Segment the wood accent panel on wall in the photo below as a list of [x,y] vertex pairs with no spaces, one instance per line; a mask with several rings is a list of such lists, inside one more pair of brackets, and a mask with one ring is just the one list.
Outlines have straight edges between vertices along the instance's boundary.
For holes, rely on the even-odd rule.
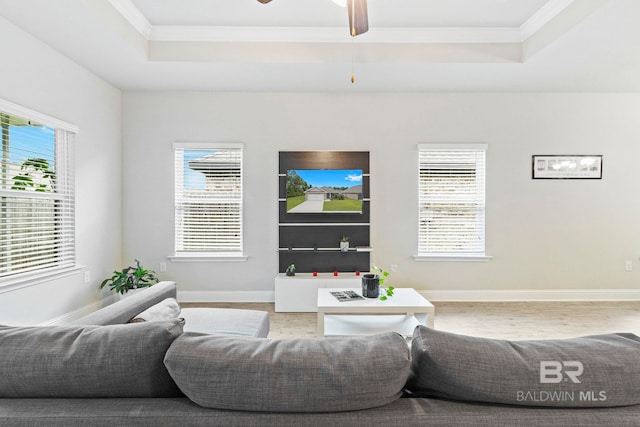
[[286,174],[287,170],[296,169],[361,169],[364,174],[369,174],[369,152],[341,151],[300,151],[298,152],[280,152],[279,174]]
[[[369,152],[331,151],[301,151],[299,152],[280,152],[278,181],[279,191],[279,272],[285,272],[288,265],[295,264],[297,272],[368,271],[370,267],[370,253],[355,251],[355,246],[370,246],[370,209]],[[289,170],[362,169],[363,200],[361,213],[287,213],[286,190],[286,175]],[[338,249],[341,236],[348,236],[351,250],[343,253]]]

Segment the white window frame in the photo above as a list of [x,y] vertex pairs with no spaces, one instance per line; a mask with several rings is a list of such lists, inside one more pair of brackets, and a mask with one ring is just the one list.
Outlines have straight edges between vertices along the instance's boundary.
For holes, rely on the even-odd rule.
[[62,213],[56,223],[56,227],[59,231],[54,243],[59,249],[55,257],[50,260],[53,265],[45,267],[35,266],[31,269],[23,269],[6,275],[0,278],[0,287],[4,292],[19,287],[28,286],[63,277],[67,277],[81,268],[76,264],[75,215],[74,160],[74,136],[79,133],[79,128],[74,125],[2,99],[0,99],[0,112],[23,119],[54,129],[56,136],[55,148],[56,154],[56,182],[55,191],[47,192],[37,192],[9,189],[0,189],[0,194],[8,199],[13,197],[24,198],[56,200],[60,203],[59,208]]
[[[244,253],[244,204],[243,200],[244,186],[244,174],[243,170],[244,144],[238,143],[194,142],[176,142],[173,144],[174,158],[174,204],[175,208],[174,249],[174,254],[167,258],[174,262],[204,262],[227,261],[246,261],[247,257]],[[239,199],[234,199],[240,204],[240,229],[241,231],[239,249],[235,251],[216,251],[200,252],[183,250],[182,231],[182,222],[180,205],[184,203],[182,192],[184,185],[182,168],[183,166],[183,154],[185,150],[194,150],[198,151],[215,150],[240,150],[240,195]]]
[[[413,260],[420,261],[487,261],[492,258],[486,254],[486,162],[487,144],[442,144],[430,143],[430,144],[418,144],[418,250]],[[427,230],[424,225],[424,214],[421,210],[425,204],[441,202],[438,195],[428,195],[424,184],[420,178],[421,170],[425,167],[424,158],[429,153],[445,155],[450,152],[453,157],[464,152],[480,154],[476,159],[475,167],[477,171],[476,180],[476,190],[473,194],[465,193],[455,198],[447,197],[446,204],[475,204],[477,212],[475,224],[478,241],[477,245],[463,247],[459,250],[454,249],[439,251],[429,248],[425,242]]]

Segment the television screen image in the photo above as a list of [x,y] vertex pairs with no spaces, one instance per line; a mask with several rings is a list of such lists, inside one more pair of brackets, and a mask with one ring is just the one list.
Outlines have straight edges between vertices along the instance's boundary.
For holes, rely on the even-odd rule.
[[346,213],[361,214],[363,194],[362,187],[362,170],[356,169],[314,169],[296,169],[287,171],[286,188],[287,213]]

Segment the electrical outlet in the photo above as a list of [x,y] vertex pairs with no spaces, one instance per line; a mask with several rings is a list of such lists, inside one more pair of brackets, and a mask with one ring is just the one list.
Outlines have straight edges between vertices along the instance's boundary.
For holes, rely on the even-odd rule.
[[631,272],[633,268],[633,264],[632,261],[628,260],[627,260],[625,264],[625,269],[627,272]]
[[159,267],[160,272],[166,272],[167,270],[167,266],[166,262],[160,262]]
[[83,275],[83,280],[85,284],[90,282],[91,278],[91,276],[90,271],[85,271]]

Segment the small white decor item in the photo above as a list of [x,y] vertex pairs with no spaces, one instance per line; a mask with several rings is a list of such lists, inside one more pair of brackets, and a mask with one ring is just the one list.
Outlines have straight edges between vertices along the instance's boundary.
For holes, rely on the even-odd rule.
[[340,250],[343,252],[348,252],[349,248],[349,239],[348,237],[343,235],[340,241]]

